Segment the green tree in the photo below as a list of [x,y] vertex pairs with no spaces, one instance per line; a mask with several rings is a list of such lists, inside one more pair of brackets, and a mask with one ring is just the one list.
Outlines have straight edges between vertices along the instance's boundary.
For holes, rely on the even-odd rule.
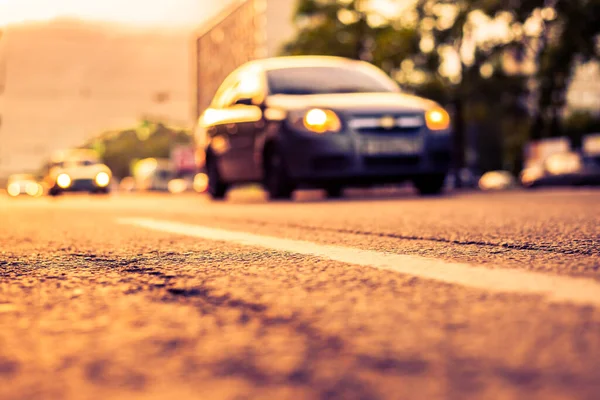
[[[444,98],[451,102],[454,124],[454,158],[457,175],[457,184],[461,184],[458,171],[466,165],[466,150],[473,147],[466,143],[475,141],[474,149],[480,160],[479,166],[482,170],[508,167],[506,154],[515,151],[514,144],[521,141],[512,138],[510,147],[504,141],[505,132],[516,132],[509,127],[519,124],[524,117],[524,99],[527,94],[526,80],[521,73],[512,73],[506,70],[506,58],[523,52],[526,44],[520,31],[538,5],[537,1],[529,0],[514,2],[503,0],[418,0],[414,8],[418,16],[417,31],[420,43],[420,52],[411,56],[411,71],[418,71],[423,78],[415,83],[441,81],[446,91]],[[490,25],[506,27],[504,34],[494,35],[485,34]],[[468,137],[467,133],[474,124],[477,138]]]
[[328,0],[299,0],[294,21],[298,30],[297,36],[291,41],[285,44],[282,51],[283,55],[327,55],[338,56],[369,61],[385,70],[390,74],[403,59],[405,55],[413,53],[418,49],[414,30],[406,27],[393,24],[394,20],[373,8],[368,0],[350,0],[346,1]]
[[531,137],[535,139],[560,136],[564,133],[561,118],[566,102],[566,93],[573,77],[577,66],[590,61],[600,59],[599,41],[600,29],[600,0],[554,0],[546,2],[547,7],[541,9],[538,16],[542,21],[541,31],[538,37],[533,38],[531,45],[537,47],[536,59],[538,67],[535,75],[536,91],[536,104],[534,118],[534,123],[531,130]]
[[159,122],[144,120],[137,126],[122,130],[106,132],[89,140],[83,147],[95,149],[116,177],[122,178],[131,174],[130,168],[132,161],[150,157],[159,158],[169,158],[172,146],[179,144],[192,144],[192,137],[188,131],[168,126]]
[[600,133],[600,116],[592,114],[588,111],[576,111],[567,116],[563,123],[563,129],[566,136],[570,137],[575,147],[580,147],[582,143],[582,139],[585,135],[595,133]]

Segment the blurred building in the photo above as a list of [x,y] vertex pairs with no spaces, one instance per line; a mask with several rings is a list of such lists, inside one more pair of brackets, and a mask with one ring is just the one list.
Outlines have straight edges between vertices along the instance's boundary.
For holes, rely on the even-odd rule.
[[193,53],[193,65],[195,88],[193,115],[195,120],[209,104],[218,87],[228,74],[243,63],[258,58],[269,57],[278,55],[284,43],[291,39],[296,31],[293,22],[294,13],[298,0],[235,0],[219,15],[209,23],[200,27],[195,34]]
[[[44,158],[56,150],[78,145],[91,136],[106,130],[137,125],[140,118],[147,115],[183,126],[190,126],[192,122],[189,115],[190,101],[188,32],[129,29],[113,25],[89,23],[73,20],[57,20],[51,22],[12,26],[6,30],[0,44],[0,58],[6,65],[6,86],[4,94],[0,96],[0,114],[3,118],[0,134],[0,177],[14,172],[38,169]],[[3,69],[0,61],[0,77]]]

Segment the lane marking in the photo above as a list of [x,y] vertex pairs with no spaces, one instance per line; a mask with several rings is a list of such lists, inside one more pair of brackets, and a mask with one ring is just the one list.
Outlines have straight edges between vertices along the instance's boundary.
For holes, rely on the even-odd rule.
[[600,282],[590,279],[545,274],[523,270],[499,268],[494,269],[462,263],[449,262],[433,258],[374,251],[302,241],[206,227],[175,222],[141,218],[118,219],[118,223],[174,234],[257,247],[302,255],[313,256],[349,264],[388,270],[408,275],[492,292],[540,295],[550,302],[600,306]]

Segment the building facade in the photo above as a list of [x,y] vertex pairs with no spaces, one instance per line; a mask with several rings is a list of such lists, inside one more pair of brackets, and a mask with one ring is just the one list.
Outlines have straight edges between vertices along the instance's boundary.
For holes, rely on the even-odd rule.
[[190,100],[188,31],[167,33],[154,30],[132,30],[88,22],[60,20],[30,25],[17,25],[7,28],[0,44],[0,77],[5,76],[5,91],[0,97],[0,114],[3,120],[0,129],[0,177],[13,173],[35,171],[55,151],[80,145],[90,137],[112,129],[121,129],[137,125],[142,118],[149,116],[182,126],[192,126],[189,113]]
[[293,22],[296,0],[236,0],[219,15],[208,24],[199,28],[194,35],[192,65],[194,88],[193,108],[192,113],[195,120],[206,109],[221,83],[231,72],[244,63],[259,58],[277,56],[283,44],[292,38],[295,31]]

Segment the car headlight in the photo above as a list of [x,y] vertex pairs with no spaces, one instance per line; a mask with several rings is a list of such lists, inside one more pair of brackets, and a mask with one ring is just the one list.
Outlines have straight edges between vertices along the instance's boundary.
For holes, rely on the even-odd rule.
[[95,180],[96,184],[101,187],[107,187],[110,181],[110,176],[105,172],[100,172],[96,175]]
[[28,182],[26,186],[26,193],[30,196],[34,197],[37,196],[40,189],[40,185],[34,182]]
[[7,192],[10,196],[15,197],[19,195],[21,191],[20,186],[18,183],[11,183],[7,188]]
[[69,175],[65,173],[62,173],[58,175],[56,182],[59,187],[64,189],[68,188],[71,184],[71,179]]
[[303,117],[303,126],[308,130],[315,133],[321,134],[329,132],[339,132],[341,129],[341,121],[335,112],[329,110],[317,108],[313,108],[306,112]]
[[425,118],[427,126],[430,130],[435,131],[439,131],[446,130],[450,128],[450,117],[448,113],[443,108],[439,107],[434,108],[429,110],[425,113]]

